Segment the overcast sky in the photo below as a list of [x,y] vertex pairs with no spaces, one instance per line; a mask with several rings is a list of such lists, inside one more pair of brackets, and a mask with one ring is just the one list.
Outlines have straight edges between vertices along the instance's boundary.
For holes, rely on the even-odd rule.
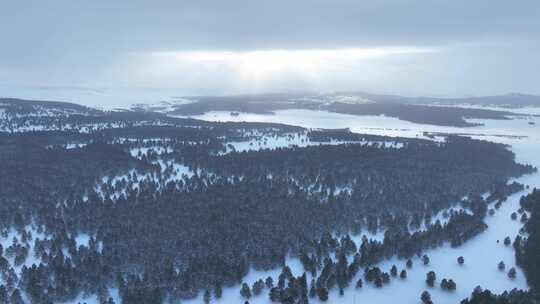
[[200,94],[222,94],[309,90],[318,91],[353,90],[411,95],[460,96],[500,94],[511,92],[540,94],[540,0],[511,1],[505,0],[394,0],[345,0],[197,1],[82,1],[72,0],[52,1],[32,0],[2,1],[0,8],[0,96],[92,100],[98,103],[113,95],[135,102],[155,97]]

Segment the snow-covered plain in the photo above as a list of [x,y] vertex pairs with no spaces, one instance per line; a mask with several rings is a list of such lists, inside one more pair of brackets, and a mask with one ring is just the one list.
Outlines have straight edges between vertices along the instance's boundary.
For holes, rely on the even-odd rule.
[[[423,266],[417,257],[414,261],[414,267],[408,270],[408,278],[404,280],[394,278],[390,284],[378,289],[368,283],[358,290],[353,286],[346,288],[344,296],[339,296],[337,289],[330,292],[328,303],[363,303],[382,304],[405,303],[420,303],[420,294],[425,290],[429,290],[435,303],[458,303],[469,295],[477,285],[497,293],[515,288],[528,289],[523,272],[517,267],[517,278],[512,280],[507,277],[506,272],[497,270],[497,264],[502,260],[506,265],[506,271],[515,265],[514,248],[503,245],[503,239],[507,236],[513,239],[519,232],[522,225],[519,221],[511,221],[510,214],[519,208],[519,198],[535,187],[540,187],[540,173],[519,177],[517,181],[530,186],[530,189],[511,195],[495,214],[486,218],[487,230],[458,248],[451,248],[448,244],[428,251],[431,262],[428,266]],[[296,110],[278,111],[275,115],[242,114],[233,117],[228,113],[209,113],[195,118],[216,121],[257,121],[283,123],[312,128],[349,128],[354,132],[381,135],[423,138],[425,132],[431,132],[469,134],[474,138],[509,144],[518,162],[531,164],[540,168],[540,118],[531,116],[526,119],[498,120],[474,120],[485,125],[471,128],[444,127],[411,123],[384,116],[356,116],[316,111]],[[212,299],[217,303],[240,303],[244,302],[239,293],[240,285],[224,289],[222,299]],[[243,281],[251,285],[257,280],[271,275],[275,282],[281,270],[261,271],[252,269]],[[437,286],[443,278],[452,279],[457,283],[457,290],[453,292],[444,291]],[[297,258],[287,258],[287,264],[295,275],[301,275],[304,269]],[[394,263],[400,269],[405,268],[405,261],[394,258],[377,265],[387,272]],[[427,288],[425,281],[426,273],[432,270],[437,273],[437,282],[434,288]],[[251,298],[249,303],[270,303],[267,289],[261,295]],[[202,294],[197,298],[182,303],[202,303]],[[460,266],[456,261],[459,256],[465,257],[465,264]],[[379,233],[372,238],[380,239],[383,234]],[[310,299],[310,303],[319,303],[318,299]],[[354,241],[360,240],[360,236],[354,236]],[[363,275],[361,270],[357,277]],[[529,122],[536,122],[532,126]],[[312,279],[308,276],[308,282]]]
[[361,141],[345,141],[333,140],[326,142],[321,142],[311,141],[309,137],[304,133],[293,133],[280,136],[277,135],[273,136],[265,136],[267,135],[258,136],[246,141],[227,142],[227,153],[234,151],[240,152],[247,151],[255,151],[263,149],[267,149],[288,148],[296,146],[299,147],[303,147],[319,145],[331,145],[350,144],[373,145],[383,146],[387,148],[402,148],[404,144],[399,142],[391,141],[369,141],[365,140]]
[[[310,128],[323,128],[334,129],[349,128],[352,132],[396,137],[427,138],[423,132],[436,133],[463,133],[480,135],[484,134],[509,136],[525,134],[536,126],[527,123],[536,121],[537,126],[539,117],[530,116],[526,118],[505,120],[467,119],[472,123],[485,123],[485,126],[463,128],[431,125],[414,123],[382,115],[377,116],[369,115],[361,116],[313,110],[281,110],[272,115],[241,113],[237,116],[231,116],[229,112],[217,111],[189,117],[209,121],[259,122],[280,123]],[[540,108],[533,108],[528,110],[535,114]],[[516,113],[521,112],[516,109]]]

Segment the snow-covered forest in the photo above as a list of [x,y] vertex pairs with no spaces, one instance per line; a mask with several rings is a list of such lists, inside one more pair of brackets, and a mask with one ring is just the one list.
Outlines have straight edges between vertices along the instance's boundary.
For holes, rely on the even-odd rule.
[[540,141],[537,116],[520,114],[506,119],[471,120],[468,127],[449,127],[419,124],[384,116],[357,116],[310,110],[282,110],[273,115],[219,112],[192,117],[176,117],[163,113],[144,111],[108,112],[71,104],[9,100],[2,101],[2,126],[0,155],[3,165],[0,180],[1,275],[0,298],[11,303],[236,303],[245,301],[251,303],[348,303],[352,302],[393,303],[397,294],[405,302],[457,303],[468,297],[472,303],[482,297],[496,297],[476,287],[513,300],[530,297],[529,288],[535,285],[531,242],[536,218],[534,197],[524,204],[521,198],[540,186],[538,148]]

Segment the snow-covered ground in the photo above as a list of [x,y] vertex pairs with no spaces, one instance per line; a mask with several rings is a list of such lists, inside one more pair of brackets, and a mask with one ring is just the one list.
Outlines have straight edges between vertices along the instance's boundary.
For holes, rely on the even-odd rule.
[[[420,303],[420,294],[425,290],[429,290],[435,303],[458,303],[470,294],[477,285],[497,293],[515,288],[528,289],[522,270],[517,268],[517,276],[514,280],[507,278],[506,271],[515,265],[514,248],[503,245],[503,240],[507,235],[512,239],[518,234],[522,224],[518,221],[511,220],[510,214],[519,208],[519,198],[535,187],[540,187],[540,173],[519,177],[516,181],[529,185],[530,189],[511,195],[494,215],[486,217],[487,230],[458,248],[451,248],[448,244],[428,251],[431,262],[428,266],[423,266],[418,258],[414,260],[414,267],[407,270],[408,278],[404,280],[394,278],[390,284],[378,289],[368,283],[358,290],[351,286],[346,289],[344,296],[339,296],[337,289],[331,291],[328,303],[370,303],[375,304],[408,303]],[[423,132],[463,133],[472,134],[475,138],[508,144],[515,153],[517,162],[528,163],[540,168],[540,117],[530,117],[526,119],[502,120],[473,120],[486,125],[472,128],[443,127],[417,124],[382,116],[364,117],[315,111],[296,110],[280,111],[275,115],[262,115],[242,114],[234,118],[227,113],[210,113],[197,117],[208,120],[260,121],[284,123],[313,128],[350,128],[355,132],[383,135],[411,137],[423,137]],[[243,303],[239,293],[240,285],[224,289],[222,298],[214,303]],[[275,282],[281,270],[259,271],[252,269],[244,280],[251,285],[258,279],[272,276]],[[452,279],[457,283],[457,290],[453,292],[443,291],[438,285],[443,278]],[[378,265],[387,272],[394,263],[400,270],[405,267],[405,261],[394,258]],[[304,269],[298,259],[290,258],[286,262],[295,275],[301,275]],[[437,273],[437,282],[434,288],[428,288],[425,283],[426,273],[432,270]],[[250,303],[270,303],[267,289],[262,294],[251,299]],[[497,270],[497,264],[503,260],[507,268],[505,272]],[[182,303],[202,303],[202,296]],[[465,257],[465,263],[461,266],[456,262],[459,256]],[[379,233],[372,238],[380,240],[383,233]],[[356,236],[352,239],[358,242],[362,236]],[[318,299],[310,299],[310,303],[318,303]],[[537,123],[532,126],[529,121]],[[358,276],[363,275],[361,270]]]
[[68,143],[70,144],[66,144],[65,148],[68,149],[73,149],[85,147],[88,144],[84,143]]
[[166,153],[170,153],[173,151],[171,147],[166,147],[157,146],[153,147],[144,147],[132,148],[130,151],[131,156],[134,157],[139,158],[139,159],[143,156],[148,156],[149,151],[150,152],[159,155]]
[[[484,126],[463,128],[459,127],[449,127],[414,123],[383,115],[375,116],[361,116],[310,110],[282,110],[273,115],[268,115],[241,113],[237,116],[231,116],[229,112],[209,112],[202,115],[190,116],[194,118],[208,121],[261,122],[281,123],[309,128],[326,128],[330,129],[349,128],[352,132],[368,134],[383,135],[396,137],[425,138],[424,132],[437,133],[468,133],[480,135],[485,133],[500,136],[526,135],[538,129],[539,117],[532,116],[520,119],[505,120],[472,119],[466,120],[473,123],[484,123]],[[539,108],[528,109],[533,113],[540,110]],[[530,125],[529,122],[536,122],[536,125]]]
[[[322,128],[333,129],[350,128],[352,132],[360,133],[395,136],[406,136],[416,124],[385,116],[362,116],[334,113],[325,111],[305,110],[281,110],[272,115],[241,113],[237,116],[231,116],[229,112],[221,111],[213,111],[200,115],[190,116],[194,118],[209,121],[219,121],[223,122],[227,121],[242,122],[260,122],[281,123],[309,128]],[[415,137],[416,132],[411,132],[409,137]],[[421,125],[419,126],[432,127],[427,125]],[[440,131],[445,130],[441,127]]]
[[293,133],[280,136],[277,135],[273,136],[267,136],[265,135],[253,138],[247,141],[241,141],[229,142],[225,145],[227,149],[226,153],[233,151],[241,152],[246,151],[255,151],[263,149],[269,149],[286,148],[295,146],[300,147],[304,147],[318,145],[331,145],[350,144],[373,145],[383,146],[387,148],[402,148],[404,144],[400,142],[390,141],[345,141],[333,140],[326,142],[321,142],[311,141],[305,133]]

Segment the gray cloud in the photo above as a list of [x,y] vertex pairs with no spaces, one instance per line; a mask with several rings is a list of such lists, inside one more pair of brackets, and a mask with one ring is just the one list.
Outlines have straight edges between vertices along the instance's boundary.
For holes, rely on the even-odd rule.
[[[418,93],[447,94],[488,94],[506,90],[540,93],[532,79],[540,79],[538,50],[540,43],[540,1],[466,0],[395,0],[361,1],[357,0],[239,1],[102,1],[35,1],[5,1],[0,6],[0,36],[3,40],[0,49],[0,83],[4,86],[92,86],[103,85],[134,86],[122,69],[137,71],[137,62],[128,62],[129,54],[165,51],[244,51],[281,49],[288,50],[402,47],[435,48],[438,52],[411,56],[392,56],[386,59],[352,64],[348,72],[342,71],[334,75],[332,84],[339,87]],[[328,85],[313,84],[296,75],[289,75],[300,86],[318,86],[313,89],[328,89]],[[229,88],[216,86],[220,75],[207,82],[201,75],[199,87],[211,86],[225,92]],[[377,84],[370,81],[354,81],[362,71],[377,75]],[[163,80],[169,88],[177,81],[179,87],[194,84],[177,77]],[[136,85],[158,86],[159,79],[139,80]],[[279,86],[268,85],[269,90],[278,89],[288,82],[281,77]],[[231,82],[226,71],[222,75],[225,84]],[[437,84],[430,83],[429,79],[437,79]],[[178,71],[179,75],[193,71]]]

